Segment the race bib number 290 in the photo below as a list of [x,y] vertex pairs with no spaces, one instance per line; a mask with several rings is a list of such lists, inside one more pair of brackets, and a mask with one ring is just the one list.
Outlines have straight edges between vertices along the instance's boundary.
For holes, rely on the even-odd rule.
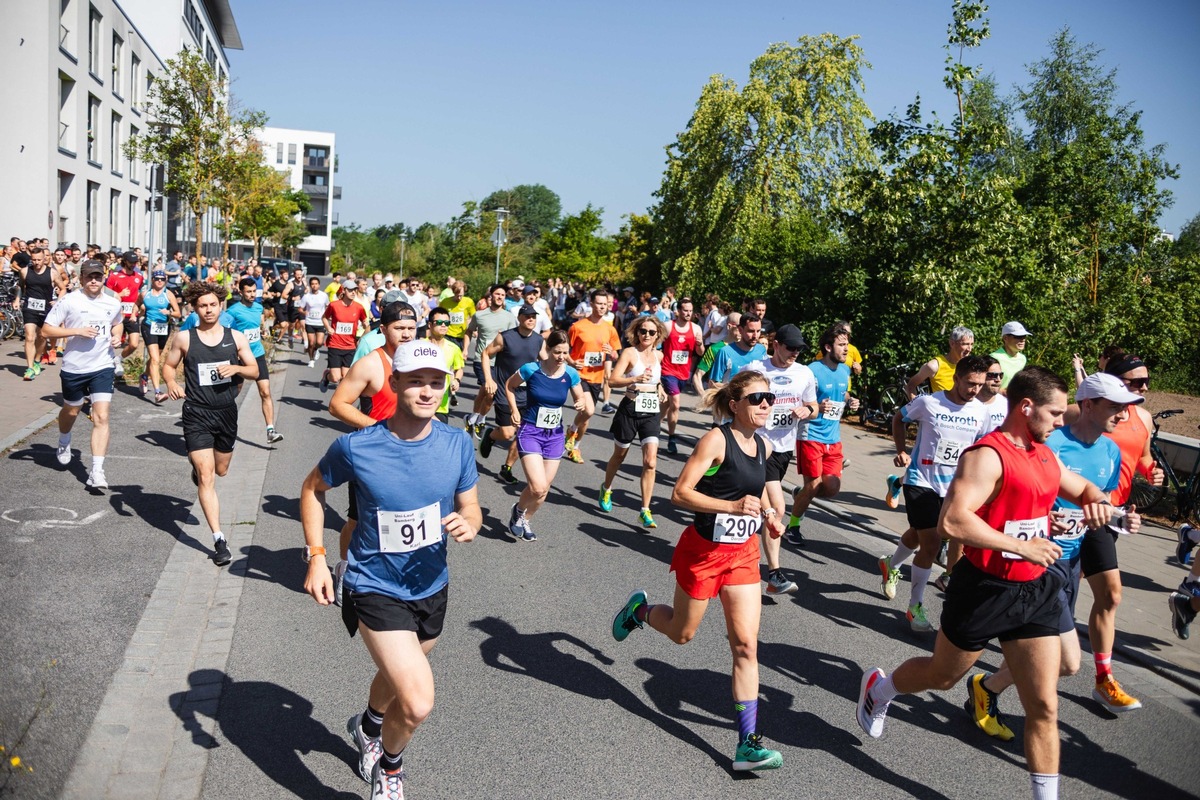
[[409,511],[377,511],[377,519],[380,553],[397,553],[412,552],[436,544],[442,540],[443,534],[441,524],[440,503],[435,502],[423,508]]
[[757,533],[761,525],[761,518],[757,516],[722,513],[715,515],[714,528],[714,541],[719,543],[734,544],[741,544]]

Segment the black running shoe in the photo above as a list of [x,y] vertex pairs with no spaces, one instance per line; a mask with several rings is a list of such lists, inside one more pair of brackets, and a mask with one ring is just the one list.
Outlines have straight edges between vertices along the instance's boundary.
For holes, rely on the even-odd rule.
[[491,452],[494,443],[491,437],[492,426],[485,425],[480,439],[479,450],[481,457],[488,458]]
[[214,546],[214,553],[210,557],[214,564],[218,566],[224,566],[229,564],[232,560],[232,556],[225,538],[218,539]]
[[505,465],[499,469],[498,477],[505,484],[511,485],[518,484],[518,479],[513,474],[512,467]]

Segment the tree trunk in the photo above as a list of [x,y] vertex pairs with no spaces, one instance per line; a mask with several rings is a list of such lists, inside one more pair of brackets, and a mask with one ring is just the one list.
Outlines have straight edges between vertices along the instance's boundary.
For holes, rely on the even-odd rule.
[[192,210],[194,218],[195,249],[194,253],[198,261],[202,253],[202,239],[203,217],[203,213],[198,213],[194,206]]

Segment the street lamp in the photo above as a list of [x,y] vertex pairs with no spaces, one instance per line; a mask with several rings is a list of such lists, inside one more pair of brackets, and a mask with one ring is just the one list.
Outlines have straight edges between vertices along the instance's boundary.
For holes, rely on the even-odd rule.
[[507,209],[501,208],[497,208],[495,211],[497,222],[497,227],[495,232],[491,238],[497,249],[495,275],[495,283],[499,283],[499,277],[501,254],[501,249],[506,240],[503,224],[509,213]]

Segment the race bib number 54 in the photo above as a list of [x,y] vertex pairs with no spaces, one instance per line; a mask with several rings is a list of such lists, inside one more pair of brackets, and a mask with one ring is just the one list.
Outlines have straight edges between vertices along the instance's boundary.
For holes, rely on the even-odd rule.
[[377,511],[380,553],[398,553],[411,552],[436,544],[442,540],[443,536],[441,524],[440,503],[435,502],[423,508],[409,511]]

